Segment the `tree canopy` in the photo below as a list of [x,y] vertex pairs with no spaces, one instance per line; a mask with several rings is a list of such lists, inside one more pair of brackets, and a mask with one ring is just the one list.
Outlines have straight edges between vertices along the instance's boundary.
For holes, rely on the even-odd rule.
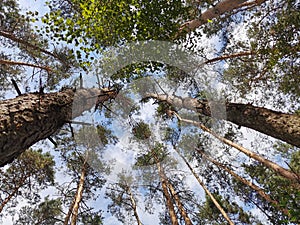
[[192,0],[103,0],[48,0],[42,5],[43,11],[27,9],[16,0],[3,0],[0,6],[0,148],[1,183],[0,188],[0,218],[6,222],[9,216],[13,218],[13,224],[107,224],[110,220],[114,224],[173,224],[299,224],[300,186],[300,114],[299,63],[300,5],[298,0],[206,0],[202,1]]

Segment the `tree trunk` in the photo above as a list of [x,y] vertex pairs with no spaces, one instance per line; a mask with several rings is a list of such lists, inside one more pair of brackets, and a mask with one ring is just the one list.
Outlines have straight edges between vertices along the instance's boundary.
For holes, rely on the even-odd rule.
[[229,217],[222,207],[214,197],[210,191],[209,191],[201,180],[200,178],[188,162],[185,158],[178,150],[174,145],[175,152],[176,151],[183,160],[190,170],[198,182],[202,187],[208,196],[210,197],[214,204],[218,209],[226,220],[227,220],[230,225],[234,225],[234,224]]
[[187,213],[180,200],[180,199],[177,194],[173,187],[173,186],[168,180],[167,185],[168,187],[171,193],[171,194],[175,200],[175,202],[178,208],[180,213],[184,220],[186,225],[193,225]]
[[64,220],[64,224],[62,225],[68,225],[70,218],[72,214],[72,212],[75,202],[75,198],[74,198],[70,206],[67,214]]
[[[250,104],[232,103],[226,103],[226,118],[215,116],[219,119],[224,119],[240,126],[244,126],[255,130],[298,147],[300,147],[300,116],[292,114],[289,114],[271,110],[266,108],[261,107],[257,107]],[[173,95],[159,94],[155,94],[147,94],[145,97],[154,98],[160,101],[164,101],[170,104],[176,108],[176,110],[183,108],[189,109],[210,117],[212,116],[211,111],[211,107],[217,107],[219,103],[215,102],[202,101],[192,98],[181,98]]]
[[0,36],[4,37],[11,40],[12,41],[30,48],[37,51],[42,52],[59,60],[64,64],[66,63],[57,55],[42,48],[37,45],[29,43],[28,41],[23,38],[20,38],[16,36],[12,33],[1,30],[0,31]]
[[167,180],[164,172],[159,162],[156,163],[159,175],[161,182],[163,194],[166,200],[166,203],[169,213],[172,224],[173,225],[178,225],[178,222],[174,207],[172,200],[172,199],[168,190],[167,184]]
[[214,160],[206,155],[207,154],[202,151],[198,150],[196,151],[202,155],[200,156],[202,156],[206,159],[214,164],[218,167],[223,169],[234,177],[239,181],[250,187],[252,189],[256,191],[262,198],[271,203],[277,204],[277,202],[271,199],[271,197],[267,194],[260,188],[251,182],[241,177],[235,173],[227,167],[220,163],[215,160]]
[[220,17],[221,15],[234,9],[240,7],[238,6],[245,2],[248,0],[224,0],[215,5],[215,6],[208,9],[204,12],[201,14],[200,18],[195,19],[187,22],[182,25],[180,29],[180,31],[185,30],[188,32],[190,31],[194,31],[195,29],[208,22],[208,20],[212,20],[212,19]]
[[211,162],[218,167],[222,169],[223,169],[230,174],[237,180],[251,188],[253,190],[257,192],[263,199],[272,204],[277,208],[281,210],[284,214],[288,215],[288,211],[286,209],[282,209],[279,205],[277,201],[273,200],[268,194],[264,192],[265,191],[253,183],[240,176],[224,165],[209,157],[205,152],[198,150],[197,151],[198,153],[206,159]]
[[277,173],[283,177],[292,181],[300,182],[299,181],[300,175],[290,171],[271,161],[247,149],[240,145],[225,138],[220,136],[202,124],[198,122],[191,120],[181,118],[177,113],[173,112],[177,117],[180,121],[191,124],[200,128],[204,131],[209,133],[215,137],[219,140],[228,145],[247,155],[248,157],[252,158],[261,163],[265,166],[273,170]]
[[129,193],[131,203],[134,213],[134,215],[136,219],[138,225],[142,225],[141,221],[140,220],[139,216],[137,212],[137,207],[136,202],[131,191],[129,189],[128,191],[128,195]]
[[78,219],[78,215],[79,205],[82,199],[83,192],[84,188],[84,184],[86,172],[87,166],[87,161],[85,160],[83,165],[82,168],[80,179],[78,184],[77,191],[75,197],[72,213],[71,221],[71,225],[76,225],[77,219]]
[[30,67],[43,69],[47,71],[48,72],[52,72],[51,68],[47,66],[43,66],[29,63],[23,62],[14,61],[2,59],[0,59],[0,64],[11,65],[27,66]]
[[[10,163],[15,158],[32,145],[40,140],[48,138],[60,129],[65,123],[78,116],[85,111],[91,109],[95,104],[97,98],[102,103],[116,96],[116,92],[107,92],[94,88],[90,89],[80,89],[75,92],[73,89],[66,89],[59,92],[43,94],[44,93],[32,93],[24,94],[13,99],[4,100],[0,102],[0,166]],[[75,106],[72,111],[73,104]]]
[[235,9],[239,9],[246,6],[250,5],[252,6],[259,5],[265,2],[267,0],[255,0],[251,2],[247,2],[247,0],[222,0],[213,7],[210,8],[201,14],[200,18],[194,19],[185,23],[180,27],[179,34],[183,31],[188,32],[193,31],[199,27],[207,23],[211,20],[219,17],[226,13],[234,10]]

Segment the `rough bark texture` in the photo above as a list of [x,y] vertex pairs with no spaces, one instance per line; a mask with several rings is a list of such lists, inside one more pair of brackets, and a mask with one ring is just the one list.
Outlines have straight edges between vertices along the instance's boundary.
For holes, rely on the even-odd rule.
[[[297,115],[284,113],[275,111],[265,108],[261,107],[257,107],[250,104],[226,103],[226,118],[217,118],[220,119],[225,119],[240,126],[244,126],[281,140],[295,146],[300,147],[300,116]],[[159,94],[149,94],[145,97],[154,98],[161,101],[164,101],[176,107],[176,110],[183,108],[189,109],[200,113],[207,116],[211,116],[211,106],[215,104],[214,108],[217,108],[218,102],[199,101],[199,100],[191,98],[181,98],[173,95]]]
[[[115,93],[108,93],[105,91],[94,88],[95,89],[80,89],[76,91],[69,89],[54,93],[43,94],[37,93],[32,93],[24,94],[13,99],[4,100],[0,102],[0,167],[10,162],[33,144],[52,135],[56,132],[68,121],[80,115],[85,111],[91,109],[95,104],[96,100],[103,102],[115,96]],[[96,98],[101,94],[101,97]]]

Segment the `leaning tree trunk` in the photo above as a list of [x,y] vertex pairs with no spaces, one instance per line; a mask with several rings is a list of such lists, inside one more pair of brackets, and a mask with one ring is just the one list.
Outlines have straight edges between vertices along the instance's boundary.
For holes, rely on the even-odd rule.
[[40,140],[48,138],[61,128],[65,123],[78,116],[85,111],[90,109],[94,106],[96,101],[102,103],[116,96],[116,91],[101,90],[94,88],[92,89],[80,89],[75,92],[73,89],[66,89],[59,92],[43,94],[41,93],[32,93],[24,94],[13,99],[4,100],[0,102],[0,166],[3,166],[8,163],[13,161],[15,158],[32,145]]
[[246,185],[258,193],[258,195],[268,202],[268,203],[273,204],[273,206],[280,210],[285,214],[288,215],[288,210],[286,209],[281,208],[278,202],[278,201],[272,199],[269,194],[267,194],[264,190],[253,183],[240,176],[233,171],[229,168],[221,163],[211,158],[203,151],[196,149],[199,154],[207,160],[211,162],[219,168],[224,170],[230,174],[238,181]]
[[234,224],[225,211],[212,194],[207,188],[203,182],[202,182],[200,178],[187,160],[180,152],[175,145],[174,147],[173,145],[174,149],[183,160],[190,170],[198,182],[202,187],[203,189],[206,193],[211,199],[216,207],[227,221],[230,225],[234,225]]
[[18,192],[20,188],[24,185],[26,180],[29,176],[27,175],[24,177],[23,177],[19,183],[7,197],[1,202],[0,207],[0,215],[2,211],[5,206]]
[[204,12],[203,12],[199,18],[189,21],[185,23],[181,26],[180,30],[192,31],[211,20],[219,17],[223,14],[232,10],[239,7],[242,3],[246,2],[248,0],[224,0],[215,5],[215,6],[208,9]]
[[167,187],[168,182],[165,174],[161,166],[160,162],[157,162],[156,164],[158,171],[159,176],[161,181],[163,195],[164,195],[170,218],[172,225],[177,225],[179,224],[177,218],[173,203],[171,196],[168,190],[168,185]]
[[78,218],[79,205],[82,200],[83,193],[84,189],[84,185],[86,174],[87,165],[87,161],[85,160],[83,164],[81,174],[80,179],[78,184],[76,193],[73,207],[71,221],[71,225],[76,225]]
[[185,222],[185,225],[193,225],[193,224],[186,211],[182,203],[181,202],[181,201],[172,184],[171,184],[168,180],[167,185],[174,199],[178,209],[181,215]]
[[218,18],[227,13],[231,12],[236,9],[240,9],[246,6],[256,6],[261,4],[265,2],[267,0],[255,0],[251,1],[243,0],[222,0],[212,7],[203,12],[200,17],[189,21],[181,25],[179,32],[180,33],[182,33],[182,31],[188,32],[196,30],[199,27],[205,24],[209,21],[213,19]]
[[130,198],[130,199],[132,210],[133,208],[134,215],[136,219],[136,221],[138,225],[142,225],[142,223],[139,217],[137,210],[137,205],[134,197],[129,187],[128,193]]
[[[300,147],[300,116],[293,114],[289,114],[276,111],[261,107],[257,107],[250,104],[232,103],[228,102],[230,103],[226,103],[226,118],[218,118],[220,119],[224,119],[240,126],[244,126],[255,130],[298,147]],[[173,95],[159,94],[154,94],[152,93],[147,95],[144,97],[156,99],[160,101],[164,101],[173,106],[178,110],[182,108],[190,109],[206,116],[212,116],[211,108],[210,106],[218,103],[211,102],[205,101],[201,101],[197,99],[191,98],[181,98]]]

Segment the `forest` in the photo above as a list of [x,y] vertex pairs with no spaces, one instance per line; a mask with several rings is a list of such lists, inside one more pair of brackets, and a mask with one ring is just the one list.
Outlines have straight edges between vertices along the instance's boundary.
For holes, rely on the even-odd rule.
[[300,225],[300,217],[300,0],[129,0],[43,0],[0,0],[0,224],[15,225],[116,225],[120,224],[203,225],[232,224],[247,225]]

